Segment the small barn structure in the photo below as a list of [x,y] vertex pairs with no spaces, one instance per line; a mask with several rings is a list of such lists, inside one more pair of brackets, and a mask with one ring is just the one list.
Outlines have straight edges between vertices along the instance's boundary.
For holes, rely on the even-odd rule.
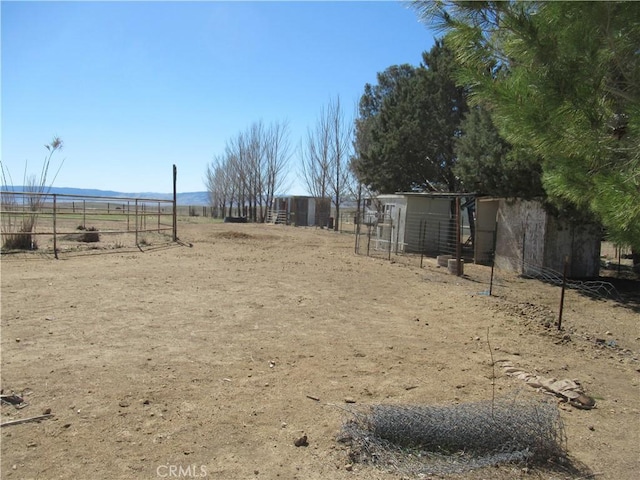
[[470,237],[471,227],[467,208],[461,208],[458,215],[456,206],[458,198],[461,206],[473,199],[468,194],[446,193],[428,193],[409,192],[380,195],[376,198],[380,205],[375,236],[377,249],[389,248],[396,253],[422,253],[435,256],[444,253],[454,253],[456,249],[456,225],[460,221],[463,242]]
[[326,226],[330,216],[331,202],[330,198],[323,198],[308,196],[284,196],[275,198],[267,220],[269,222],[297,226]]
[[490,264],[495,242],[495,263],[496,267],[520,273],[524,275],[539,276],[541,269],[551,269],[558,272],[563,272],[565,258],[568,258],[567,276],[574,278],[596,277],[599,273],[600,261],[601,229],[593,224],[576,224],[548,213],[541,202],[517,199],[487,198],[477,198],[476,207],[476,236],[474,248],[474,255],[476,263]]

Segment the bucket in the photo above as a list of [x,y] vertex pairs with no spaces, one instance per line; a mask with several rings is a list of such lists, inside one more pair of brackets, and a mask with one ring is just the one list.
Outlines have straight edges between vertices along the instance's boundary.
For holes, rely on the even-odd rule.
[[[449,259],[447,265],[449,274],[457,275],[458,274],[457,269],[457,260],[455,259]],[[461,258],[460,263],[460,274],[461,276],[464,272],[464,262]]]

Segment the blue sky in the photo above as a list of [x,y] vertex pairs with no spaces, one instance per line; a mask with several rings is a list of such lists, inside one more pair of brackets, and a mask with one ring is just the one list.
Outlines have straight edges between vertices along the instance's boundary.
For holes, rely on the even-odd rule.
[[205,191],[203,180],[206,167],[215,155],[224,151],[225,142],[255,122],[289,121],[292,153],[288,193],[305,194],[304,182],[299,179],[297,146],[329,100],[339,95],[343,104],[354,109],[366,83],[376,83],[376,73],[394,64],[419,64],[422,52],[431,48],[434,36],[403,3],[394,2],[1,2],[1,159],[16,184],[22,183],[26,164],[29,175],[39,173],[46,153],[44,145],[57,135],[63,139],[64,147],[53,167],[65,159],[54,186],[137,192],[171,192],[173,163],[178,166],[178,192]]

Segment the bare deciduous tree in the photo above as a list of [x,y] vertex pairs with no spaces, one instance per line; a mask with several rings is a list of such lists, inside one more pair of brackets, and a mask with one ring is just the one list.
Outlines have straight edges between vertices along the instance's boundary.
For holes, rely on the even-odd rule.
[[290,157],[290,150],[288,126],[288,122],[276,122],[272,123],[266,132],[265,139],[266,174],[265,183],[266,205],[267,211],[272,208],[275,195],[279,193],[285,186],[287,169]]
[[252,124],[245,130],[227,141],[224,155],[216,156],[205,172],[205,182],[212,204],[219,207],[223,215],[228,204],[228,213],[231,217],[234,205],[238,216],[245,216],[256,222],[264,222],[277,190],[282,187],[286,178],[286,169],[289,159],[288,124],[279,122],[272,123],[267,129],[260,120]]
[[337,96],[335,101],[330,102],[328,112],[331,129],[330,142],[331,161],[333,178],[330,184],[330,190],[336,214],[334,226],[334,230],[338,231],[340,218],[340,207],[351,188],[350,150],[352,145],[353,123],[352,119],[346,119],[344,112],[341,106],[340,98]]
[[339,98],[330,101],[327,108],[322,108],[314,129],[308,129],[306,142],[301,145],[302,175],[310,194],[322,202],[329,197],[335,209],[336,215],[334,226],[335,231],[339,229],[340,207],[352,187],[350,163],[350,151],[352,143],[352,122],[346,119]]

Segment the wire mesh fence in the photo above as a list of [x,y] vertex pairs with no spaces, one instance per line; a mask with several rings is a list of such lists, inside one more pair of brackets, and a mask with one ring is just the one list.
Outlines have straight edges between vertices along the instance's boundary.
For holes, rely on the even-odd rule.
[[566,438],[563,424],[556,405],[552,402],[503,400],[505,399],[450,405],[375,405],[351,411],[352,416],[343,424],[338,440],[347,444],[350,449],[350,457],[353,462],[373,465],[403,474],[418,475],[462,473],[473,469],[507,463],[521,463],[529,465],[542,465],[566,463]]
[[[467,198],[462,203],[458,197],[430,196],[420,202],[407,203],[413,197],[406,195],[391,195],[374,210],[364,209],[355,219],[355,253],[422,267],[427,259],[436,259],[438,267],[448,267],[449,273],[460,275],[467,273],[467,278],[488,283],[488,294],[492,293],[493,282],[510,282],[515,276],[540,280],[544,283],[578,291],[583,294],[599,298],[619,300],[621,295],[609,278],[571,278],[571,272],[593,271],[591,267],[583,269],[583,262],[591,265],[598,260],[582,243],[572,236],[563,243],[559,235],[551,238],[558,242],[554,250],[554,240],[544,239],[543,232],[551,230],[539,220],[517,218],[517,229],[510,224],[514,219],[505,219],[499,224],[494,211],[486,218],[476,218],[475,198]],[[490,277],[485,279],[489,270],[463,268],[471,263],[490,267]],[[602,263],[607,277],[611,277],[613,262],[607,260]],[[617,258],[619,272],[622,253],[617,249],[608,257]],[[564,255],[565,272],[560,263]],[[562,256],[556,250],[568,252]]]
[[461,210],[457,215],[455,211],[441,212],[434,212],[426,210],[410,211],[400,208],[385,208],[379,211],[363,211],[355,219],[355,250],[357,254],[409,262],[422,262],[424,257],[444,257],[469,262],[473,262],[473,239],[471,222],[465,220],[465,212]]

